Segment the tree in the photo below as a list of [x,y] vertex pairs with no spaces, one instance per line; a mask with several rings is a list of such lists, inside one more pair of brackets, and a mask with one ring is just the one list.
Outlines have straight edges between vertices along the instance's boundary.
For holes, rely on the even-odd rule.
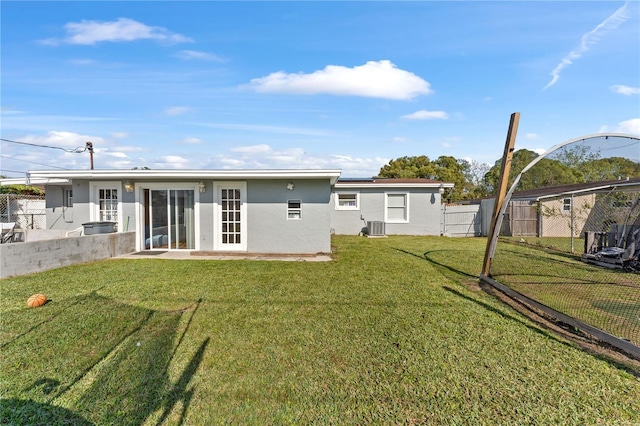
[[454,183],[454,188],[447,189],[442,197],[448,202],[460,200],[465,189],[466,181],[464,174],[464,166],[452,156],[440,156],[437,160],[432,161],[426,156],[419,156],[409,157],[405,156],[391,161],[380,169],[379,177],[388,178],[424,178]]
[[[542,187],[584,182],[584,176],[580,170],[572,168],[555,159],[543,158],[522,176],[517,189],[522,190],[533,189]],[[539,156],[533,151],[522,149],[514,152],[510,170],[507,188],[511,187],[515,179],[529,163],[530,163]],[[502,160],[500,158],[485,176],[484,180],[487,190],[490,194],[496,194]]]
[[628,177],[633,177],[640,176],[640,164],[624,157],[614,157],[602,158],[600,151],[592,152],[589,146],[577,145],[576,146],[564,147],[554,156],[555,159],[572,168],[579,170],[584,175],[584,182],[597,182],[601,181],[622,179]]
[[381,168],[378,176],[384,178],[423,178],[434,179],[435,173],[434,166],[431,161],[427,156],[409,157],[405,156],[394,160],[390,160],[389,163]]
[[490,169],[491,165],[487,163],[481,163],[475,160],[460,159],[459,162],[463,168],[463,174],[465,178],[465,188],[463,192],[463,197],[467,199],[479,198],[487,196],[489,193],[484,183],[484,177]]
[[536,164],[526,173],[522,176],[517,190],[524,190],[550,186],[554,186],[568,184],[584,182],[584,176],[578,169],[574,169],[556,160],[544,158]]
[[636,177],[640,176],[640,163],[635,163],[630,159],[619,157],[612,157],[593,160],[580,165],[579,169],[581,170],[585,177],[585,182],[596,182],[600,181],[624,179],[628,177]]
[[16,184],[12,185],[8,185],[0,186],[0,194],[10,194],[31,195],[43,195],[44,191],[37,187],[29,185]]
[[[532,161],[539,155],[533,151],[522,149],[514,152],[511,164],[507,188],[511,186],[517,175]],[[498,159],[495,163],[485,175],[483,180],[487,191],[490,194],[496,194],[499,182],[502,159]]]

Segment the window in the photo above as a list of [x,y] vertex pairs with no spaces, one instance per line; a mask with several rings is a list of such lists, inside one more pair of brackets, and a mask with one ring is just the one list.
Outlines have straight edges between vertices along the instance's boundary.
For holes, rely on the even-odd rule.
[[121,198],[122,190],[122,183],[117,181],[103,181],[99,182],[90,182],[89,204],[91,205],[89,221],[96,221],[100,222],[104,221],[115,222],[118,224],[118,229],[123,229],[122,216],[122,202]]
[[301,200],[288,200],[288,205],[287,216],[288,220],[300,220],[301,218]]
[[114,188],[109,189],[98,189],[98,221],[109,221],[118,222],[118,190]]
[[221,201],[222,233],[221,235],[223,244],[241,244],[242,240],[242,229],[241,210],[242,206],[241,189],[221,189]]
[[572,202],[571,198],[567,198],[563,199],[563,211],[571,211]]
[[386,209],[385,207],[386,222],[409,222],[409,217],[408,213],[409,199],[407,193],[387,193],[386,196]]
[[72,189],[65,189],[64,192],[63,206],[66,207],[72,207],[73,205],[73,200]]
[[336,202],[335,206],[336,210],[359,210],[359,193],[336,193]]

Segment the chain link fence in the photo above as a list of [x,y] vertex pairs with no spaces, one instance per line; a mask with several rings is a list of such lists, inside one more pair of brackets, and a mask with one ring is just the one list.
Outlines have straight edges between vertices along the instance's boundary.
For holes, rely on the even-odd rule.
[[40,196],[36,195],[4,194],[0,194],[0,223],[15,223],[15,227],[21,229],[46,229],[46,205],[44,195]]
[[[610,335],[624,344],[631,343],[633,353],[640,353],[640,303],[640,174],[618,178],[620,167],[628,167],[627,171],[637,173],[640,169],[640,140],[636,138],[601,137],[567,145],[553,152],[524,173],[507,206],[491,264],[490,278],[543,307],[584,324],[606,335]],[[556,180],[567,165],[586,176],[591,172],[594,176],[585,178],[586,182],[545,186],[538,182],[545,173],[554,170]]]

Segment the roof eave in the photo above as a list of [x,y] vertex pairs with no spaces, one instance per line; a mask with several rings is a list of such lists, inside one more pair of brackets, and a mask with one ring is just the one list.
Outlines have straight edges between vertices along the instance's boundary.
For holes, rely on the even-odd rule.
[[252,169],[248,170],[83,170],[61,171],[32,171],[28,174],[30,178],[87,179],[91,180],[128,179],[228,179],[315,179],[328,178],[332,185],[337,181],[342,171],[338,169],[313,169],[285,170],[271,169],[267,170]]
[[455,187],[453,183],[436,182],[434,183],[341,183],[339,182],[334,185],[336,189],[353,189],[376,188],[438,188],[442,187],[447,189]]

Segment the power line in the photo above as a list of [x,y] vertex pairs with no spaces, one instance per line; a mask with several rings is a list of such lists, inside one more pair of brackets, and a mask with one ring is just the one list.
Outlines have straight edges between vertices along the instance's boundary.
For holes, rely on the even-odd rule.
[[35,164],[44,166],[54,168],[65,170],[69,170],[69,169],[57,166],[50,165],[36,162],[32,161],[15,158],[3,155],[0,155],[1,158],[5,158],[10,159],[16,161],[20,161]]
[[0,169],[0,172],[6,172],[17,173],[21,173],[25,174],[28,172],[23,171],[19,171],[4,169]]
[[85,152],[88,148],[88,146],[83,147],[81,146],[71,150],[65,148],[53,146],[35,144],[31,143],[16,141],[0,138],[0,141],[6,142],[37,147],[56,149],[62,150],[66,152],[73,153],[80,153]]

